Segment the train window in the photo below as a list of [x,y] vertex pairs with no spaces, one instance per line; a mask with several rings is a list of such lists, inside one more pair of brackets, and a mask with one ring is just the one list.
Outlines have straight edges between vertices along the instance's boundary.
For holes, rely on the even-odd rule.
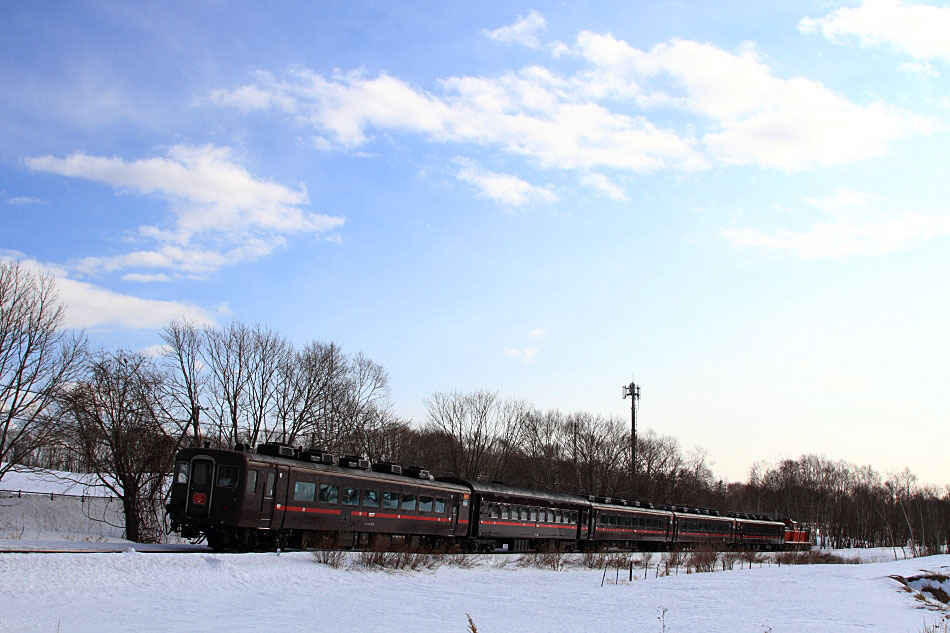
[[510,518],[510,510],[509,506],[505,505],[501,506],[501,518],[506,520]]
[[618,517],[614,516],[610,516],[609,519],[609,524],[612,526],[617,526],[618,524]]
[[194,484],[200,485],[209,484],[211,477],[211,470],[212,466],[209,462],[203,461],[195,461],[192,475]]
[[435,508],[435,512],[440,514],[444,514],[446,506],[445,500],[436,497],[434,506]]
[[500,518],[500,510],[498,504],[490,504],[489,509],[489,518],[496,519]]
[[220,487],[232,488],[237,487],[239,475],[239,469],[237,466],[229,465],[220,465],[218,468],[218,475],[216,485]]
[[368,507],[379,507],[379,492],[375,490],[367,490],[363,490],[362,505]]
[[399,505],[399,497],[398,493],[392,492],[383,492],[383,508],[390,509],[398,509]]
[[529,520],[535,523],[538,519],[538,512],[537,508],[530,508],[529,513]]
[[175,478],[174,482],[180,484],[187,484],[190,467],[190,462],[181,461],[176,463]]
[[600,525],[607,525],[607,519],[606,515],[600,514],[599,517],[599,521]]
[[345,487],[342,490],[341,502],[345,505],[359,505],[360,492],[359,488]]
[[339,492],[338,486],[327,484],[320,484],[319,498],[319,502],[335,504],[338,502]]
[[256,485],[257,481],[258,471],[253,469],[248,471],[247,477],[246,488],[246,494],[252,494],[256,493]]
[[553,510],[552,509],[548,509],[546,515],[547,513],[547,521],[551,523],[555,522],[555,515]]
[[570,522],[573,523],[577,523],[578,518],[577,511],[571,511],[570,516]]
[[631,527],[632,525],[632,519],[629,515],[624,518],[624,526],[627,527]]
[[430,497],[420,497],[419,499],[418,510],[421,512],[431,512],[433,507],[433,499]]
[[294,487],[294,500],[298,501],[313,502],[316,486],[316,485],[310,482],[296,481]]
[[523,521],[527,521],[528,519],[528,509],[525,507],[520,507],[520,520]]
[[563,522],[562,521],[562,511],[560,510],[554,510],[553,512],[554,516],[553,521],[559,523]]
[[416,495],[404,494],[402,498],[401,510],[416,510]]
[[267,475],[264,493],[265,498],[273,498],[276,479],[276,475],[274,471],[270,471]]

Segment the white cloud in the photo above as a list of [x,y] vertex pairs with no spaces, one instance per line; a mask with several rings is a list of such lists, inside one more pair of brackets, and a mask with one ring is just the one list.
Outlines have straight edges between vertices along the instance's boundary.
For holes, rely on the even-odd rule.
[[769,68],[758,59],[753,45],[745,45],[739,53],[730,53],[712,45],[676,39],[658,45],[646,53],[608,35],[583,32],[577,38],[576,51],[593,65],[584,78],[595,94],[632,99],[645,107],[663,106],[685,110],[701,117],[710,125],[701,139],[711,157],[725,164],[753,164],[788,171],[844,163],[884,154],[890,143],[911,134],[933,131],[938,126],[935,122],[878,102],[858,106],[818,82],[800,77],[781,79],[773,76]]
[[171,279],[167,274],[161,273],[156,273],[152,274],[146,273],[130,273],[122,276],[121,279],[124,281],[132,281],[145,283],[162,282],[166,282]]
[[[502,152],[532,158],[546,169],[582,169],[605,167],[641,173],[667,168],[690,170],[708,166],[690,138],[659,128],[643,117],[617,112],[579,96],[571,80],[564,79],[544,68],[534,66],[494,77],[454,77],[440,81],[444,94],[440,97],[416,89],[401,80],[382,74],[374,78],[358,72],[335,75],[329,79],[297,67],[283,81],[266,74],[257,74],[258,88],[276,94],[271,104],[290,102],[292,106],[270,106],[291,116],[296,123],[311,127],[316,131],[325,150],[330,142],[348,150],[370,142],[372,128],[419,134],[433,142],[469,143],[498,149]],[[211,97],[219,105],[232,106],[230,94],[220,90]]]
[[535,358],[539,350],[535,345],[522,350],[507,348],[504,349],[504,353],[525,363],[531,363]]
[[897,66],[901,71],[916,75],[924,79],[935,79],[940,77],[940,73],[928,62],[903,62]]
[[40,198],[28,196],[18,196],[5,199],[6,204],[15,205],[42,205],[47,204],[46,200]]
[[915,241],[921,241],[950,234],[950,218],[908,214],[900,218],[873,222],[857,222],[845,220],[817,224],[805,231],[796,231],[781,229],[770,233],[749,228],[723,230],[724,237],[735,246],[760,248],[791,252],[805,259],[888,253],[898,250]]
[[160,343],[145,347],[139,350],[142,354],[152,358],[159,358],[171,351],[171,347],[169,345]]
[[618,201],[629,201],[629,197],[622,187],[609,180],[605,175],[593,172],[579,174],[578,180],[584,185],[595,191],[600,195],[607,198]]
[[139,226],[139,238],[157,243],[154,248],[116,256],[84,258],[75,263],[78,270],[89,273],[137,268],[142,269],[163,269],[200,276],[224,266],[265,256],[283,244],[287,235],[304,233],[319,234],[342,226],[343,218],[308,213],[304,208],[308,201],[306,189],[293,190],[280,184],[256,178],[234,161],[229,148],[209,146],[197,147],[178,145],[170,149],[167,156],[128,161],[118,158],[101,157],[78,153],[62,158],[47,156],[28,158],[24,163],[33,170],[104,183],[121,191],[160,197],[168,202],[171,217],[167,227]]
[[541,44],[536,34],[544,30],[546,22],[543,16],[535,10],[530,10],[527,16],[519,16],[515,23],[492,30],[483,29],[482,34],[491,39],[502,42],[518,44],[533,48],[540,48]]
[[858,6],[840,8],[820,18],[805,18],[799,22],[799,29],[806,33],[818,32],[833,43],[841,44],[853,37],[859,45],[866,47],[888,45],[900,52],[920,60],[940,60],[950,63],[950,7],[925,4],[909,4],[896,0],[866,0]]
[[215,323],[204,309],[191,304],[173,301],[143,299],[138,297],[117,293],[95,285],[70,279],[60,277],[56,280],[61,298],[67,306],[65,323],[67,327],[86,328],[109,326],[118,326],[133,329],[151,329],[163,327],[172,321],[184,319],[202,325]]
[[546,330],[542,328],[536,328],[531,330],[530,330],[528,334],[529,338],[536,339],[542,338],[546,334]]
[[476,187],[479,195],[511,207],[520,207],[528,204],[541,202],[550,203],[557,201],[557,197],[550,189],[533,185],[513,175],[492,172],[466,159],[455,160],[461,167],[456,174],[457,178]]
[[844,186],[842,186],[832,193],[818,198],[808,197],[804,198],[805,202],[811,205],[830,215],[837,216],[842,216],[847,215],[854,209],[865,207],[872,198],[870,194],[858,192]]
[[[275,110],[313,131],[317,147],[353,150],[372,142],[374,132],[415,134],[430,142],[473,145],[532,160],[537,168],[576,171],[582,183],[618,200],[626,195],[602,174],[602,170],[642,174],[667,169],[686,171],[705,169],[714,164],[754,165],[788,171],[841,164],[885,154],[897,139],[938,130],[938,123],[881,102],[855,103],[816,81],[802,77],[778,78],[758,56],[752,43],[733,53],[705,43],[674,39],[642,51],[610,35],[581,31],[572,48],[551,54],[555,59],[571,54],[568,74],[537,64],[497,75],[448,77],[438,82],[438,92],[424,90],[383,72],[375,76],[358,71],[325,76],[297,66],[280,77],[260,71],[249,85],[212,92],[209,102],[228,107]],[[512,41],[534,35],[544,18],[529,16],[518,21],[519,30],[501,32]],[[662,124],[650,116],[662,112]]]
[[213,325],[215,321],[206,310],[192,304],[174,301],[146,299],[114,292],[99,286],[69,278],[61,267],[26,258],[20,253],[8,251],[0,253],[0,261],[19,261],[30,268],[54,277],[59,297],[65,308],[64,326],[68,328],[93,328],[118,326],[133,329],[151,329],[163,327],[172,321],[184,319],[199,325]]

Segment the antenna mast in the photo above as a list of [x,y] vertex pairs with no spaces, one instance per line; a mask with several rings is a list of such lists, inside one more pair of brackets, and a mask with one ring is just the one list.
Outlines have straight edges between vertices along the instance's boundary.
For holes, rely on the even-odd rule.
[[638,471],[636,459],[636,416],[640,394],[640,386],[631,381],[631,384],[622,386],[622,396],[625,400],[628,396],[631,398],[631,463],[630,461],[632,496],[635,498],[637,494],[637,485]]

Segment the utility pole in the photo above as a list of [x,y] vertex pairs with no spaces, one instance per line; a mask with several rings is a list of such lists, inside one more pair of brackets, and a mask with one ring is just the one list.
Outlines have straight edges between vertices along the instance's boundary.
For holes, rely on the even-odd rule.
[[640,386],[635,384],[633,381],[628,385],[622,386],[622,396],[625,400],[628,396],[631,398],[631,476],[632,496],[635,498],[637,494],[637,477],[638,473],[636,459],[636,415],[638,403],[640,396]]

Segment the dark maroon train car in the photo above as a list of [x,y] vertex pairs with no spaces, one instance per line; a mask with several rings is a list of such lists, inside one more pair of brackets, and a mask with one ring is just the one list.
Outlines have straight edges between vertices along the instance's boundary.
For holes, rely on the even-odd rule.
[[573,549],[579,541],[587,540],[589,505],[585,498],[575,495],[542,492],[498,484],[473,481],[456,478],[443,478],[444,481],[466,486],[471,490],[473,499],[472,518],[469,531],[470,548],[486,551],[527,551],[547,548],[564,549]]
[[604,498],[598,498],[591,501],[592,513],[592,527],[591,540],[601,547],[628,549],[665,549],[673,538],[673,514],[668,511],[654,509],[647,504]]
[[422,469],[413,469],[404,477],[399,467],[387,464],[373,466],[390,472],[371,471],[367,461],[345,457],[335,466],[331,457],[321,452],[299,452],[263,445],[258,453],[211,449],[184,449],[178,453],[168,509],[173,529],[186,537],[205,535],[214,549],[248,549],[283,546],[371,546],[381,537],[385,547],[393,539],[409,543],[416,542],[432,545],[453,542],[467,532],[470,493],[467,487],[435,481]]
[[736,544],[737,530],[736,520],[729,517],[721,517],[717,511],[682,508],[675,511],[674,532],[673,540],[676,544],[691,548],[699,544],[707,544],[715,546]]
[[743,549],[776,550],[785,548],[785,526],[783,522],[772,520],[765,516],[759,515],[740,515],[736,514],[737,527],[736,546]]

